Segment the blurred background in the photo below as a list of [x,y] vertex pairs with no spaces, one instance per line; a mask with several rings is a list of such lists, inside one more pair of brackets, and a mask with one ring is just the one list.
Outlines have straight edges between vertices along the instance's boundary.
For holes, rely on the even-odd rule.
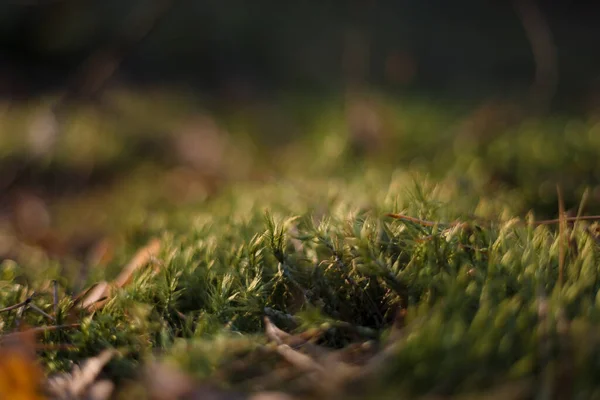
[[160,0],[98,1],[90,0],[5,0],[0,7],[1,28],[2,94],[6,97],[25,99],[65,88],[85,61],[96,64],[96,75],[112,73],[105,85],[177,85],[226,102],[245,101],[281,93],[324,94],[338,93],[352,84],[364,84],[386,93],[442,96],[457,101],[472,101],[491,96],[518,96],[529,90],[532,84],[546,85],[555,97],[553,104],[576,111],[593,106],[593,99],[598,96],[600,56],[596,50],[598,5],[583,1],[476,1],[472,0],[420,2],[415,1],[279,2]]
[[454,179],[469,196],[502,194],[515,214],[533,210],[540,216],[556,216],[557,205],[556,184],[562,188],[567,208],[573,212],[585,198],[589,212],[600,211],[600,120],[599,6],[593,2],[516,0],[396,1],[305,1],[301,2],[220,0],[5,0],[0,3],[0,180],[3,241],[0,252],[7,255],[18,236],[59,254],[67,248],[86,248],[103,232],[119,229],[141,214],[134,209],[209,199],[229,184],[303,175],[325,177],[357,174],[365,165],[391,171],[400,168],[423,172],[437,179]]

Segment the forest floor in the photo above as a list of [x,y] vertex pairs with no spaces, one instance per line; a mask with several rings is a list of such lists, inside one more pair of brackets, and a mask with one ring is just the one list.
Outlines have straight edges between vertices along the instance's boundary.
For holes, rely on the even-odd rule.
[[278,102],[278,107],[256,104],[237,110],[207,110],[197,101],[171,93],[108,92],[105,109],[81,104],[56,121],[46,108],[52,99],[41,99],[38,104],[5,104],[0,111],[0,341],[0,398],[102,399],[113,398],[309,399],[326,398],[490,398],[507,399],[598,398],[600,306],[600,229],[595,214],[600,212],[600,119],[596,116],[527,116],[509,104],[491,101],[476,107],[455,107],[420,99],[393,100],[371,94],[355,101],[300,99]]

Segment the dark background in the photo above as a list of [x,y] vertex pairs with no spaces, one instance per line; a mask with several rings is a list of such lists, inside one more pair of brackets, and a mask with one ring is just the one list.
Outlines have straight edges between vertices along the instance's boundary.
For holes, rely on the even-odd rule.
[[[483,0],[444,1],[262,1],[220,0],[198,1],[186,0],[164,1],[136,0],[3,0],[0,6],[0,94],[14,98],[25,97],[66,87],[73,82],[82,66],[93,55],[106,50],[118,55],[119,68],[106,80],[107,84],[175,84],[190,87],[205,95],[229,99],[251,98],[278,92],[331,93],[347,87],[349,82],[369,85],[388,93],[426,93],[450,98],[457,101],[493,96],[510,96],[523,94],[534,81],[535,65],[532,50],[514,2]],[[551,104],[555,107],[578,110],[591,106],[600,91],[600,42],[599,5],[583,1],[543,1],[536,4],[550,29],[557,56],[558,84]],[[144,18],[155,19],[143,29]]]

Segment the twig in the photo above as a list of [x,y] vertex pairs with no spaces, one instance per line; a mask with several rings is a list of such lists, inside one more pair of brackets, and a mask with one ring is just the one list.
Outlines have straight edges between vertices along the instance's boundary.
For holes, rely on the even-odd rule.
[[48,314],[34,304],[29,302],[28,307],[31,309],[37,312],[47,318],[53,322],[57,321],[56,320],[54,317]]
[[[414,239],[417,243],[422,243],[430,241],[437,235],[442,235],[446,233],[451,229],[461,225],[465,226],[469,223],[457,221],[451,223],[441,222],[437,222],[419,219],[401,214],[393,213],[389,213],[384,215],[386,216],[405,221],[413,222],[422,226],[431,227],[438,226],[446,228],[438,232],[422,237]],[[561,229],[566,230],[566,223],[571,222],[576,223],[580,221],[600,221],[600,215],[584,216],[580,215],[582,211],[582,206],[581,206],[576,217],[567,217],[563,210],[563,216],[555,219],[536,221],[525,221],[517,220],[516,223],[522,226],[530,225],[538,226],[559,224],[559,237],[562,237]],[[480,223],[485,223],[489,225],[496,223],[500,224],[500,221],[487,220],[479,218],[473,218]],[[571,238],[573,238],[574,231],[571,234]],[[562,272],[562,267],[559,268]],[[562,227],[564,223],[564,229]]]
[[[600,215],[593,215],[591,216],[583,216],[569,217],[565,217],[563,220],[566,222],[589,221],[600,221]],[[560,217],[556,219],[545,220],[534,222],[533,223],[537,225],[549,225],[556,224],[561,222],[561,221]]]
[[54,316],[57,317],[58,315],[58,282],[55,280],[53,280],[53,302]]
[[[586,188],[582,196],[576,216],[576,218],[575,225],[581,218],[584,210],[588,200],[589,196],[589,188]],[[573,240],[575,236],[575,230],[572,230],[569,240]]]
[[[432,227],[436,226],[451,227],[455,227],[466,222],[456,221],[450,223],[446,222],[437,222],[419,219],[402,214],[393,213],[389,213],[384,215],[396,219],[412,222],[423,226]],[[564,217],[564,222],[592,221],[600,221],[600,215],[592,215],[588,216]],[[557,219],[552,219],[536,221],[532,221],[531,224],[536,225],[552,225],[561,223],[561,218],[555,218]],[[478,218],[476,218],[476,221],[482,223],[500,223],[499,221],[489,220]],[[518,221],[516,222],[525,225],[530,223],[527,221]]]
[[559,273],[558,282],[559,288],[562,288],[564,271],[565,257],[565,234],[567,227],[566,225],[564,205],[562,195],[561,188],[557,185],[557,191],[559,211],[559,238],[558,236],[559,244]]
[[21,302],[11,306],[4,308],[0,309],[0,313],[6,312],[26,306],[32,301],[33,297],[33,295]]
[[15,305],[0,309],[0,313],[4,312],[8,312],[15,309],[19,310],[17,317],[17,326],[18,326],[23,313],[26,308],[30,308],[39,313],[50,320],[54,322],[55,318],[45,312],[34,304],[33,305],[32,301],[35,296],[35,291],[25,300]]

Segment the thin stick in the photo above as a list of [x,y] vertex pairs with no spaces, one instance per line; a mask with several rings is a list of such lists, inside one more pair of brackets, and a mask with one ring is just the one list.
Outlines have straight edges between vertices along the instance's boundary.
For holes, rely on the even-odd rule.
[[[585,216],[567,217],[563,218],[564,222],[590,221],[599,221],[600,219],[600,215],[593,215],[591,216]],[[545,220],[533,222],[533,224],[538,225],[549,225],[556,224],[561,222],[561,218],[556,218],[558,219]]]
[[[582,196],[582,197],[578,210],[575,223],[581,219],[581,218],[589,197],[589,188],[586,188]],[[570,240],[573,240],[576,231],[572,230],[570,237]]]
[[[422,243],[433,239],[436,235],[446,233],[452,228],[466,223],[458,221],[450,223],[429,221],[416,218],[401,214],[393,213],[386,214],[386,216],[401,220],[412,222],[422,226],[431,227],[437,226],[446,228],[439,232],[419,238],[415,239],[417,243]],[[564,229],[565,232],[567,222],[572,222],[576,223],[580,221],[600,221],[600,215],[582,216],[580,215],[583,209],[583,204],[581,204],[577,217],[567,217],[563,209],[563,216],[555,219],[528,222],[519,220],[515,222],[522,226],[530,223],[535,226],[550,225],[560,224],[559,229]],[[481,223],[486,223],[489,225],[495,222],[499,224],[499,221],[485,220],[478,218],[474,218]],[[573,231],[570,236],[573,237],[574,231]],[[560,267],[561,275],[562,273],[562,267]],[[560,233],[561,238],[564,233]],[[564,228],[560,227],[564,224]],[[561,247],[563,244],[561,239],[561,241]],[[560,259],[564,262],[563,258]]]
[[566,225],[564,205],[561,191],[560,186],[557,185],[557,191],[559,210],[559,234],[558,238],[559,242],[559,271],[558,284],[562,289],[563,280],[565,257],[565,234],[567,227]]
[[30,296],[25,300],[21,302],[11,306],[4,308],[0,309],[0,313],[5,312],[6,312],[23,307],[27,305],[32,301],[32,297]]
[[53,302],[54,316],[56,317],[58,314],[58,284],[56,280],[53,280]]
[[31,303],[27,305],[29,306],[28,307],[42,315],[47,318],[53,322],[57,321],[56,320],[54,317],[45,312],[34,304],[32,303]]
[[[429,227],[442,226],[454,227],[462,223],[462,222],[457,221],[449,223],[445,222],[437,222],[419,219],[402,214],[389,213],[384,215],[386,216],[415,223],[420,225]],[[588,216],[564,217],[564,222],[590,221],[600,221],[600,215],[592,215]],[[555,219],[551,219],[531,222],[534,225],[549,225],[558,224],[562,221],[560,217]],[[480,222],[493,223],[499,221],[476,219]],[[518,221],[522,224],[528,224],[524,221]]]

